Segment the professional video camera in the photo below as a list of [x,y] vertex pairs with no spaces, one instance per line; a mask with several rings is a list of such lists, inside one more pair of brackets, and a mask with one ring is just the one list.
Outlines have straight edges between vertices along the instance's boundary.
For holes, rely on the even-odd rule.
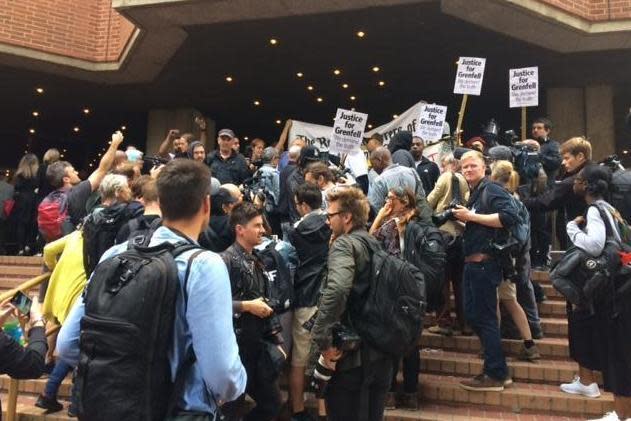
[[143,166],[141,170],[141,174],[149,174],[152,168],[167,164],[171,160],[157,156],[143,156],[142,161],[143,159]]
[[621,161],[617,154],[613,154],[608,156],[599,162],[600,165],[603,165],[608,167],[612,172],[613,173],[619,170],[625,170],[624,166],[622,166]]

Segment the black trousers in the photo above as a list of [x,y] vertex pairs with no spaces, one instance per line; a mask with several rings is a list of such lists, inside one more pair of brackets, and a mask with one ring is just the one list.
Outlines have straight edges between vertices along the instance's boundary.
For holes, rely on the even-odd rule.
[[384,358],[353,369],[342,371],[336,371],[332,377],[325,391],[325,399],[328,417],[329,421],[381,421],[383,417],[386,394],[389,390],[392,377],[393,366],[391,358]]
[[397,392],[397,373],[400,362],[402,361],[403,387],[403,393],[416,393],[418,389],[420,366],[419,347],[416,347],[402,358],[394,358],[393,361],[391,392]]
[[552,221],[550,213],[544,212],[530,211],[531,225],[531,244],[530,255],[532,266],[546,266],[548,262],[548,256],[551,243]]

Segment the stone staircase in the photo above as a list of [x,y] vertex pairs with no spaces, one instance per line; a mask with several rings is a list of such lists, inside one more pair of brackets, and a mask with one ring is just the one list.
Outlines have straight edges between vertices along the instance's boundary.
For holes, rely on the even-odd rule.
[[[521,345],[518,340],[502,340],[514,384],[501,392],[469,392],[459,387],[458,383],[464,378],[479,374],[482,368],[482,361],[479,357],[480,344],[476,336],[456,336],[448,337],[424,332],[421,339],[421,367],[420,382],[421,410],[412,412],[400,410],[386,411],[385,419],[389,421],[406,420],[504,420],[508,419],[531,420],[575,420],[599,417],[613,408],[612,394],[606,393],[596,400],[562,393],[558,387],[561,382],[571,381],[578,367],[568,356],[567,323],[565,315],[565,302],[550,284],[548,274],[544,272],[534,272],[532,277],[543,286],[548,299],[539,305],[545,338],[536,341],[543,358],[536,363],[518,361],[515,357]],[[25,280],[41,273],[41,258],[0,256],[0,292],[15,287]],[[17,420],[68,420],[65,411],[50,415],[44,415],[43,411],[33,405],[37,395],[43,390],[46,379],[21,381]],[[0,398],[5,412],[9,378],[0,376]],[[67,408],[71,379],[66,378],[60,390],[60,398]],[[314,406],[314,400],[310,398],[308,406]]]

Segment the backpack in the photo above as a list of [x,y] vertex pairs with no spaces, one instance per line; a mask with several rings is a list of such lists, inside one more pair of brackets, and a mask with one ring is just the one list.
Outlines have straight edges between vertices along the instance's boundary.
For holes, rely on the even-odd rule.
[[83,242],[84,267],[86,275],[89,278],[99,261],[102,255],[111,247],[115,244],[116,237],[119,231],[130,219],[130,215],[127,209],[127,205],[123,203],[119,203],[93,212],[84,220],[82,231],[83,229],[84,244]]
[[140,247],[130,243],[126,251],[99,264],[84,292],[85,314],[81,321],[80,354],[76,380],[79,420],[102,421],[118,420],[135,421],[152,421],[163,420],[173,411],[176,398],[181,395],[183,384],[183,375],[195,360],[193,355],[188,355],[172,383],[168,353],[172,345],[176,298],[179,287],[178,271],[175,257],[187,251],[196,249],[189,259],[183,284],[184,297],[186,301],[186,284],[193,259],[203,251],[196,246],[188,243],[173,244],[166,242],[153,247]]
[[627,170],[620,170],[613,173],[610,186],[611,194],[611,204],[620,214],[625,221],[631,221],[631,171]]
[[267,297],[273,305],[270,305],[278,315],[288,310],[292,307],[294,295],[292,274],[287,263],[276,249],[277,241],[271,241],[261,250],[256,250],[256,255],[264,265],[267,282]]
[[148,245],[150,239],[154,231],[160,227],[162,223],[162,219],[160,217],[156,218],[149,224],[143,216],[131,219],[128,223],[129,233],[129,240],[133,240],[136,244]]
[[420,270],[406,260],[388,254],[376,240],[361,238],[371,256],[370,271],[367,277],[358,279],[349,298],[349,313],[351,324],[362,340],[389,355],[400,357],[406,354],[417,345],[423,328],[423,318],[426,306],[425,284],[424,277]]
[[423,276],[424,280],[428,310],[433,311],[440,309],[444,303],[443,290],[445,279],[446,250],[447,246],[445,236],[438,228],[431,224],[418,221],[410,221],[407,225],[404,236],[404,251],[403,255],[404,259],[419,269]]
[[68,196],[66,191],[60,189],[52,192],[47,195],[38,206],[38,213],[37,220],[39,232],[47,243],[58,239],[72,231],[73,229],[68,212]]
[[[496,244],[505,244],[508,246],[512,256],[514,257],[523,252],[530,238],[530,215],[528,210],[522,202],[507,191],[507,193],[510,197],[510,204],[517,216],[515,223],[508,229],[504,228],[496,231],[498,234],[495,240]],[[486,189],[482,192],[481,201],[483,206],[488,209],[489,207]]]

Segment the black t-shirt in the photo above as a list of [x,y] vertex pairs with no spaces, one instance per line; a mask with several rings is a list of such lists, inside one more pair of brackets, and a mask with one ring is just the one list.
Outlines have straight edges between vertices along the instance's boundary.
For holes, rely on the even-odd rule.
[[87,214],[86,208],[86,204],[92,192],[91,184],[89,180],[85,180],[67,190],[68,210],[71,222],[74,226],[78,225]]

